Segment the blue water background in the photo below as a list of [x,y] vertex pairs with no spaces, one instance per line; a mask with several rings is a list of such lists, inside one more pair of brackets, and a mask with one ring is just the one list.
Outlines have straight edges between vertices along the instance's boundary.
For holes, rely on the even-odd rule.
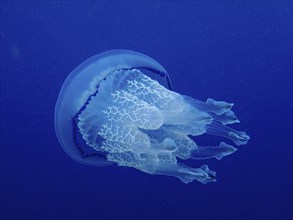
[[[82,2],[64,1],[1,1],[1,165],[1,188],[0,219],[28,219],[32,220],[51,219],[293,219],[293,212],[292,115],[292,1],[190,1],[186,2],[166,1],[135,2],[111,1]],[[153,57],[167,69],[171,77],[175,91],[204,100],[209,97],[235,103],[234,109],[242,124],[233,127],[245,131],[252,137],[247,146],[243,146],[234,154],[219,161],[213,160],[191,162],[196,167],[207,163],[211,169],[217,171],[217,182],[204,185],[197,182],[184,184],[175,178],[164,176],[152,176],[134,169],[114,166],[100,168],[81,165],[66,155],[56,139],[54,128],[54,107],[61,85],[69,73],[84,60],[103,51],[116,48],[124,48],[138,51]]]

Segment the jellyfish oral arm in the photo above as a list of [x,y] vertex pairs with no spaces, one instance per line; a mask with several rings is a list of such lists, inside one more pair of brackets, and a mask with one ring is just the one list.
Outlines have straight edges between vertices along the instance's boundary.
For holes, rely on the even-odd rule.
[[109,160],[115,162],[120,166],[126,166],[135,168],[147,173],[154,175],[163,175],[176,177],[180,179],[183,183],[189,183],[196,180],[204,184],[210,182],[215,182],[216,172],[210,170],[207,165],[204,165],[199,168],[193,168],[180,164],[175,161],[169,161],[171,155],[166,155],[162,154],[158,157],[147,155],[148,154],[142,155],[136,155],[131,152],[125,152],[123,153],[109,154],[108,157]]
[[223,157],[231,154],[235,152],[237,149],[234,147],[225,143],[226,142],[221,142],[219,146],[215,146],[211,147],[207,146],[201,147],[199,146],[194,149],[191,150],[190,154],[190,158],[195,159],[206,159],[215,158],[219,160],[223,158]]
[[[205,102],[198,101],[169,90],[144,75],[141,71],[135,69],[116,71],[110,74],[106,80],[102,82],[99,88],[99,93],[90,100],[88,105],[79,117],[79,130],[90,147],[107,152],[107,160],[116,163],[121,166],[133,167],[147,173],[178,177],[184,184],[196,180],[203,183],[215,182],[215,172],[210,170],[207,165],[197,168],[193,168],[177,162],[177,158],[184,159],[204,160],[214,158],[219,160],[235,152],[236,148],[222,141],[218,146],[198,146],[189,136],[198,136],[206,133],[211,135],[215,135],[230,139],[238,145],[245,144],[249,138],[245,133],[237,131],[223,124],[232,122],[231,117],[236,117],[231,109],[233,105],[225,102],[209,99]],[[97,143],[96,141],[100,135],[103,141]],[[98,121],[93,120],[94,116]]]

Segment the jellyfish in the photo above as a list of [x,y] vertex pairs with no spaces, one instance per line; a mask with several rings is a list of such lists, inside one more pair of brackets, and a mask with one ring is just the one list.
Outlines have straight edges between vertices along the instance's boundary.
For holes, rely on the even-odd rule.
[[[152,175],[165,175],[179,178],[184,183],[189,183],[196,180],[202,183],[215,182],[216,172],[209,169],[206,164],[199,167],[188,166],[184,161],[189,160],[205,160],[214,158],[218,160],[235,152],[238,146],[246,144],[250,138],[245,132],[235,130],[228,125],[240,122],[232,110],[233,104],[223,101],[219,101],[209,98],[205,101],[201,101],[186,95],[182,95],[172,90],[172,84],[168,73],[158,62],[146,55],[131,50],[110,50],[89,58],[70,73],[63,84],[59,94],[55,108],[55,130],[58,139],[65,152],[75,160],[85,165],[105,166],[114,164],[134,168]],[[196,138],[205,134],[218,136],[228,141],[222,141],[217,146],[202,146],[196,143]],[[234,146],[225,142],[234,142]]]

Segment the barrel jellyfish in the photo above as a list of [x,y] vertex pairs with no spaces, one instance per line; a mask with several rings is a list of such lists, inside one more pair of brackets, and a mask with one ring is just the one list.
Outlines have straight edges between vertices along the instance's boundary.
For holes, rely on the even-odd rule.
[[196,168],[184,164],[184,160],[204,160],[212,158],[220,159],[235,152],[237,148],[225,142],[221,142],[216,146],[201,146],[196,144],[196,138],[204,134],[219,136],[229,140],[238,146],[246,144],[250,137],[244,132],[235,130],[227,125],[240,123],[231,109],[234,104],[223,101],[219,101],[209,98],[204,102],[172,91],[170,78],[166,70],[155,60],[143,54],[128,50],[110,50],[92,57],[81,64],[69,74],[62,87],[55,108],[55,130],[58,139],[65,152],[75,160],[83,164],[100,166],[114,164],[131,167],[153,175],[158,174],[176,177],[186,184],[195,180],[203,183],[214,182],[216,173],[209,169],[207,165]]

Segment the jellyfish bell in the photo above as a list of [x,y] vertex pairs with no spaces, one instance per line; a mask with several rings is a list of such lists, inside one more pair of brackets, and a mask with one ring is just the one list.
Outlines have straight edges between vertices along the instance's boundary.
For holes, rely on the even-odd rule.
[[55,108],[55,130],[59,142],[66,153],[75,160],[83,164],[101,166],[113,164],[105,158],[105,152],[97,152],[86,145],[80,135],[79,131],[77,127],[78,116],[86,106],[91,97],[97,93],[100,83],[107,78],[110,73],[118,70],[139,69],[145,74],[150,76],[171,90],[171,82],[167,71],[155,60],[148,56],[135,51],[118,49],[104,52],[89,58],[73,70],[68,76],[63,84],[59,94]]

